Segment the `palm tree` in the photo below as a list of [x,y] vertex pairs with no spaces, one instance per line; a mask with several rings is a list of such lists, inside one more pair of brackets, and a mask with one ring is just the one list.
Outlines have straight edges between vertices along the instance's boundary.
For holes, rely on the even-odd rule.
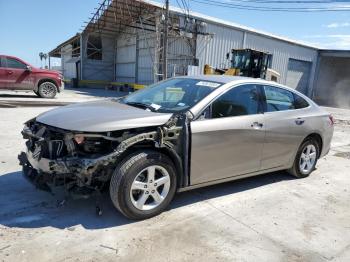
[[39,55],[41,62],[41,69],[43,66],[42,61],[44,57],[44,53],[42,52],[40,52]]
[[48,54],[44,53],[46,54],[43,54],[43,58],[45,59],[45,69],[47,69],[47,62],[46,61],[48,57]]

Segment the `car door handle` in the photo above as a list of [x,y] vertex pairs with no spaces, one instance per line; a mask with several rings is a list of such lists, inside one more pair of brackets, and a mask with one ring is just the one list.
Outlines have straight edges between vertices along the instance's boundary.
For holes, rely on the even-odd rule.
[[13,71],[8,71],[7,74],[9,75],[13,74]]
[[263,127],[263,124],[258,122],[255,122],[251,124],[251,127],[255,129],[259,129]]
[[306,121],[300,118],[299,117],[296,121],[295,119],[295,123],[298,125],[301,125]]

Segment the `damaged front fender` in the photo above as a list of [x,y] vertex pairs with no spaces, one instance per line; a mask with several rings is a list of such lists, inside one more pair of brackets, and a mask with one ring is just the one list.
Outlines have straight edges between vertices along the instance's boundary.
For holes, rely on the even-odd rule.
[[[181,154],[180,150],[174,150],[174,144],[179,144],[179,138],[182,132],[183,126],[178,126],[175,124],[178,119],[172,118],[166,125],[159,127],[155,130],[132,135],[123,133],[120,137],[112,137],[109,133],[108,135],[98,134],[85,134],[88,138],[99,138],[112,141],[119,144],[110,152],[105,154],[94,154],[85,156],[77,154],[76,149],[77,146],[73,140],[75,133],[66,131],[61,134],[61,140],[57,140],[52,134],[47,134],[50,127],[43,125],[33,129],[30,125],[24,128],[22,132],[24,138],[28,139],[27,144],[28,149],[26,153],[22,152],[19,157],[21,166],[26,169],[30,168],[36,171],[32,173],[39,177],[46,177],[46,179],[36,178],[37,180],[44,181],[53,184],[64,185],[70,184],[72,186],[96,188],[100,187],[110,179],[113,170],[118,162],[118,158],[131,147],[149,143],[152,143],[155,148],[167,148],[176,154]],[[49,144],[48,149],[50,157],[46,157],[41,154],[43,144]],[[65,149],[56,146],[52,141],[64,141]],[[62,156],[58,155],[64,150],[66,150],[66,155]],[[54,155],[60,157],[51,157]],[[97,186],[94,180],[97,180]]]

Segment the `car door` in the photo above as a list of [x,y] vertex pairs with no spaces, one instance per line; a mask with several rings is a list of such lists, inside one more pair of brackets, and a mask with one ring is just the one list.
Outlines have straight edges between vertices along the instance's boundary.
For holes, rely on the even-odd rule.
[[[263,169],[267,169],[285,166],[292,161],[297,150],[301,142],[306,136],[304,125],[306,120],[305,117],[305,112],[301,107],[296,105],[295,94],[288,90],[274,86],[263,85],[264,97],[264,110],[266,133],[262,156],[261,167]],[[308,103],[304,100],[303,108],[308,107]]]
[[6,60],[6,65],[7,83],[9,87],[9,88],[13,89],[24,90],[29,90],[33,89],[34,85],[34,81],[30,71],[28,70],[27,69],[27,65],[20,61],[16,59],[11,57],[7,57]]
[[7,75],[6,71],[4,58],[0,56],[0,89],[5,89],[7,85],[6,86],[7,82]]
[[190,181],[191,185],[227,178],[260,170],[261,156],[265,133],[264,122],[264,118],[260,104],[260,92],[256,85],[241,85],[232,88],[217,98],[207,107],[199,118],[191,122],[191,159],[190,166],[191,172]]

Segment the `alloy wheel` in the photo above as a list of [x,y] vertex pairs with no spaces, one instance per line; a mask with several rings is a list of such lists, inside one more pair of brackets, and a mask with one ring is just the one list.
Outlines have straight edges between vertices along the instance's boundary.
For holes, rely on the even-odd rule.
[[44,83],[43,85],[42,83],[42,87],[41,91],[43,95],[48,97],[52,95],[55,91],[55,87],[56,88],[52,83]]
[[316,161],[317,155],[316,147],[312,144],[308,144],[303,150],[300,157],[299,162],[299,168],[301,173],[306,174],[307,174],[312,171],[313,168]]
[[131,201],[135,208],[139,209],[144,211],[153,209],[159,206],[164,200],[167,196],[169,192],[170,188],[170,176],[167,170],[161,166],[157,165],[152,165],[142,170],[135,178],[131,186],[130,195]]

